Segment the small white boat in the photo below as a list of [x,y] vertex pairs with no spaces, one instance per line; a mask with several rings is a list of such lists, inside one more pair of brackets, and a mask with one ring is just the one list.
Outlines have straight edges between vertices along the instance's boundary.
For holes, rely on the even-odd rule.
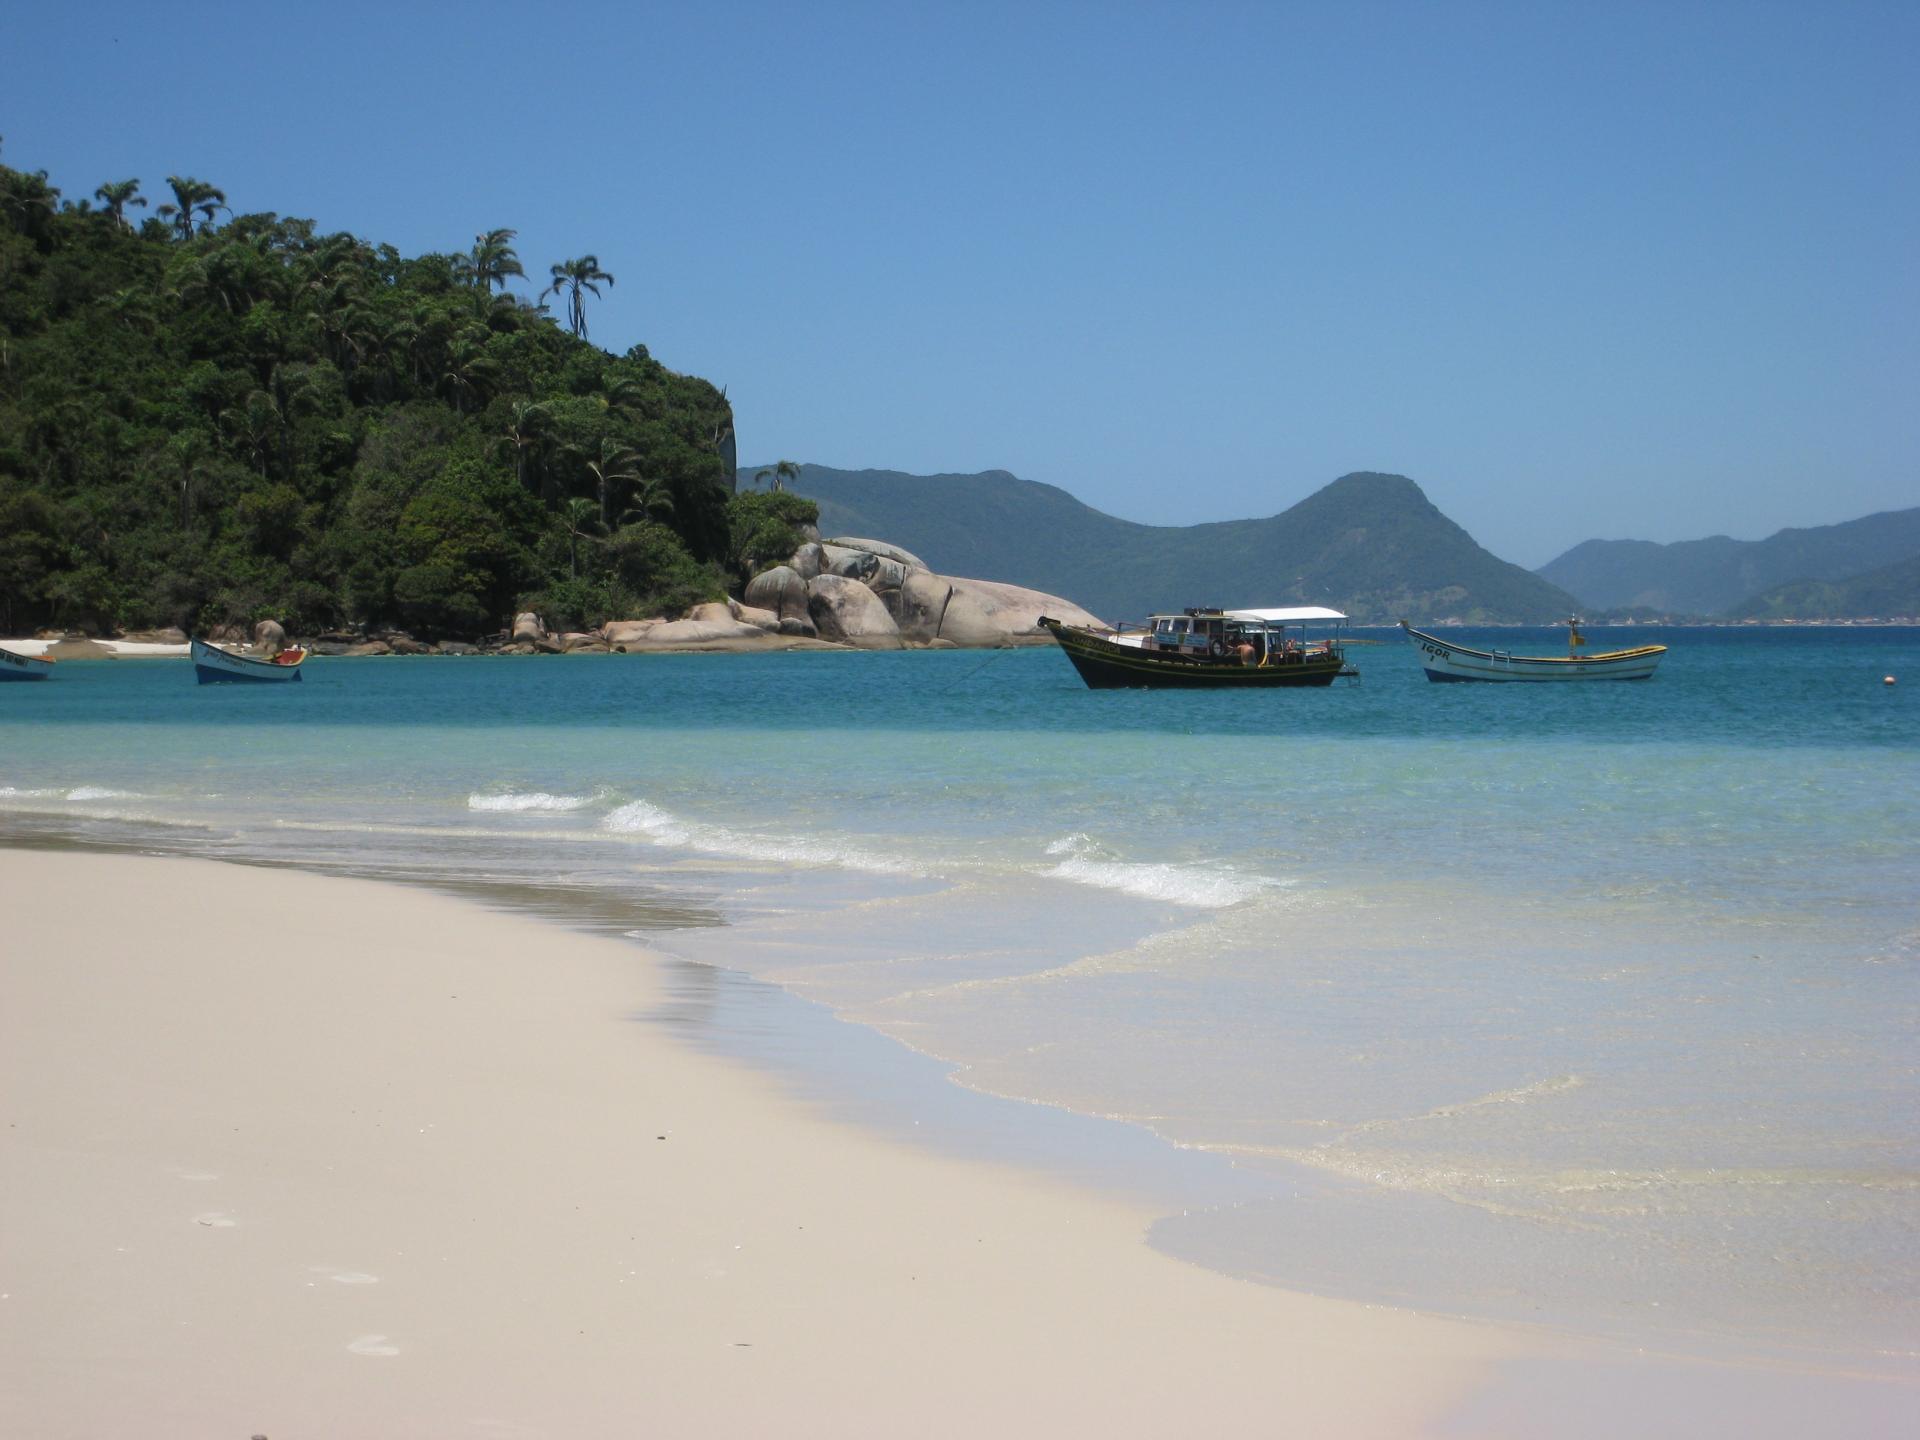
[[51,657],[24,655],[0,646],[0,682],[44,680],[51,675],[55,662]]
[[1668,647],[1659,644],[1588,655],[1579,653],[1586,643],[1577,620],[1569,620],[1569,653],[1566,657],[1514,655],[1504,650],[1487,651],[1463,646],[1417,630],[1404,621],[1399,623],[1414,644],[1429,681],[1519,681],[1635,680],[1650,678]]
[[234,682],[289,682],[302,680],[301,667],[308,653],[298,648],[283,650],[270,661],[238,655],[194,637],[188,646],[199,683]]

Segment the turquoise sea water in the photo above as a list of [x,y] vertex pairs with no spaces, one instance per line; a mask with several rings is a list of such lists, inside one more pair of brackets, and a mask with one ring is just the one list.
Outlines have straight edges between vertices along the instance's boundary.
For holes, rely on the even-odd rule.
[[[699,963],[754,977],[948,1064],[964,1087],[1126,1123],[1151,1153],[1211,1155],[1153,1240],[1199,1262],[1312,1290],[1625,1334],[1808,1351],[1901,1368],[1920,1350],[1920,632],[1902,629],[1640,630],[1592,638],[1675,647],[1650,683],[1553,687],[1428,685],[1396,633],[1362,631],[1361,684],[1255,695],[1088,692],[1056,651],[313,661],[300,687],[197,687],[181,661],[70,663],[48,684],[0,688],[0,833],[349,869],[537,902]],[[1498,644],[1551,653],[1558,634],[1501,632]]]

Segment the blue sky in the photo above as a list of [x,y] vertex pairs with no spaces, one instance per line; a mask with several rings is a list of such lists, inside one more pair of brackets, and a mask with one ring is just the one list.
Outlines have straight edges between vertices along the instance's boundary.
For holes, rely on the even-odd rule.
[[1165,524],[1276,513],[1351,469],[1403,472],[1495,553],[1532,567],[1587,537],[1749,537],[1920,502],[1920,85],[1920,4],[874,4],[59,5],[13,0],[0,23],[12,61],[0,100],[1,157],[83,197],[107,179],[191,174],[223,186],[236,210],[278,210],[414,251],[463,249],[479,229],[513,226],[528,273],[591,251],[618,282],[590,315],[591,338],[617,351],[642,341],[665,363],[729,387],[744,458],[931,472],[1005,468],[1132,519]]

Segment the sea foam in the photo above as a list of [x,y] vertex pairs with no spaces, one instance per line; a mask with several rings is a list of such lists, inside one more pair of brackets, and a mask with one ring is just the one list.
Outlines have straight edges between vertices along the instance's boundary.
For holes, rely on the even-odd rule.
[[589,797],[557,795],[546,792],[508,792],[496,794],[471,793],[466,801],[469,809],[482,812],[520,813],[535,812],[566,812],[576,810],[591,803]]
[[910,863],[827,836],[751,833],[723,826],[690,821],[645,800],[636,800],[611,811],[602,822],[602,828],[611,833],[641,837],[657,844],[725,857],[788,864],[828,866],[877,874],[916,875],[923,872]]
[[1222,867],[1172,863],[1123,861],[1100,855],[1088,835],[1074,834],[1047,844],[1046,854],[1063,858],[1042,873],[1047,877],[1193,908],[1216,909],[1238,904],[1276,887],[1276,882],[1266,877],[1249,875]]

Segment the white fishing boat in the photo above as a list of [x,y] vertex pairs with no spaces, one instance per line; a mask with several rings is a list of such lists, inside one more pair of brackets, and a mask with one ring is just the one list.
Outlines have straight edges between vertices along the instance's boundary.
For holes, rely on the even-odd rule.
[[298,648],[284,650],[271,659],[258,659],[240,655],[194,637],[189,648],[199,683],[234,682],[288,682],[302,680],[300,667],[307,657],[307,652]]
[[45,680],[52,673],[55,661],[49,657],[25,655],[0,646],[0,682]]
[[1645,679],[1651,677],[1667,647],[1659,644],[1593,654],[1581,654],[1586,644],[1577,619],[1569,619],[1569,655],[1565,656],[1514,655],[1510,651],[1473,649],[1415,629],[1405,621],[1399,622],[1410,638],[1430,681],[1441,682],[1463,681],[1520,682]]

